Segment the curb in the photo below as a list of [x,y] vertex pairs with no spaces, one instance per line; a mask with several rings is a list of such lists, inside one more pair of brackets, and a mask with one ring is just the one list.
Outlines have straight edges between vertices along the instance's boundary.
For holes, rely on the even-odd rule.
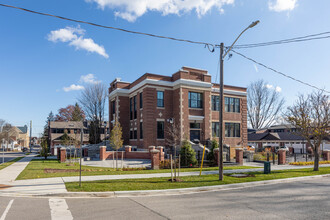
[[330,177],[330,174],[325,174],[323,175],[319,175],[299,177],[281,179],[260,181],[242,183],[219,185],[209,186],[186,188],[173,189],[159,190],[148,190],[126,191],[121,191],[99,192],[76,192],[58,193],[36,194],[5,193],[0,193],[0,197],[23,197],[46,198],[52,198],[56,197],[61,198],[116,198],[135,197],[158,196],[181,195],[200,193],[207,192],[229,190],[242,189],[252,187],[265,185],[269,185],[281,183],[286,183],[312,179],[323,177]]

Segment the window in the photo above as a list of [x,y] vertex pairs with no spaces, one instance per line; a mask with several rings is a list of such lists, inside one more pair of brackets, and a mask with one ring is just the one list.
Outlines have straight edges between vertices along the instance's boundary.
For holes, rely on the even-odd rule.
[[134,130],[133,135],[134,135],[133,138],[136,139],[137,139],[137,130]]
[[134,131],[130,130],[130,139],[133,139],[133,132]]
[[137,117],[137,109],[136,96],[134,96],[133,99],[134,113],[134,119],[138,118]]
[[225,112],[235,112],[239,113],[240,111],[240,100],[239,98],[225,97]]
[[164,121],[157,121],[157,139],[164,139]]
[[133,101],[131,97],[130,99],[130,120],[134,119],[133,118],[133,108],[132,101]]
[[219,122],[212,122],[212,136],[215,137],[219,137]]
[[190,92],[189,93],[189,98],[188,96],[189,102],[189,107],[192,108],[203,108],[203,102],[202,93]]
[[143,94],[141,91],[139,96],[140,100],[140,108],[143,108]]
[[143,122],[140,122],[140,139],[143,139]]
[[225,123],[225,137],[240,137],[240,123]]
[[219,111],[219,96],[212,96],[212,111]]
[[157,91],[157,107],[164,107],[164,92],[162,91]]
[[112,101],[112,114],[115,114],[115,110],[117,110],[115,108],[116,104],[115,106],[115,101]]
[[200,129],[200,123],[190,123],[190,128],[193,129]]

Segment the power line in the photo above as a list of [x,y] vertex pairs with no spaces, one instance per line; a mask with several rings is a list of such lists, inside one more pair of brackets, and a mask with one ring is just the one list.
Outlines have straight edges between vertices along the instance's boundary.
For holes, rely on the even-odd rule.
[[319,88],[316,86],[310,84],[306,82],[300,80],[288,75],[274,69],[254,60],[254,59],[248,57],[234,50],[230,50],[233,52],[259,65],[274,72],[283,76],[290,79],[298,82],[302,84],[306,85],[315,89],[323,91],[327,93],[330,93],[330,92],[324,89]]
[[[42,12],[40,12],[28,9],[10,5],[0,3],[0,6],[10,8],[16,9],[40,15],[58,18],[64,20],[70,21],[73,22],[86,24],[94,26],[108,29],[112,29],[124,32],[135,34],[148,36],[158,38],[171,40],[178,41],[195,44],[204,45],[213,53],[214,49],[215,45],[211,43],[205,42],[195,41],[177,38],[159,35],[129,30],[121,28],[103,25],[90,22],[86,21],[78,20],[60,16]],[[213,49],[210,49],[210,47],[213,48]]]
[[314,34],[298,37],[280,40],[274,41],[264,42],[260,43],[248,44],[237,45],[232,48],[238,49],[249,48],[267,46],[279,44],[283,44],[300,42],[313,40],[317,40],[330,38],[330,36],[325,36],[319,37],[319,36],[327,34],[330,34],[329,30],[328,32],[325,32]]

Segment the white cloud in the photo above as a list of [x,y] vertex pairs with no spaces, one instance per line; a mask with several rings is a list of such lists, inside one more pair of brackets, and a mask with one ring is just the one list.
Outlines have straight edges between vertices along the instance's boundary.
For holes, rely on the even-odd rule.
[[254,64],[255,71],[258,72],[259,72],[259,70],[256,64]]
[[95,79],[97,78],[93,75],[95,74],[89,74],[81,76],[79,82],[84,83],[96,84],[102,82]]
[[109,56],[106,52],[103,46],[101,45],[96,44],[93,39],[89,38],[84,38],[85,30],[80,28],[79,25],[77,28],[69,27],[52,31],[48,34],[48,40],[53,42],[55,43],[59,41],[62,42],[69,42],[69,46],[74,46],[76,50],[86,50],[89,52],[96,53],[106,58],[109,58]]
[[268,2],[268,4],[269,10],[277,12],[288,11],[292,11],[297,5],[298,0],[272,0]]
[[62,89],[66,92],[75,91],[79,90],[83,90],[85,88],[83,86],[79,85],[71,84],[73,85],[68,86],[70,87],[65,87]]
[[204,15],[213,8],[217,8],[219,11],[219,13],[224,13],[223,6],[233,4],[235,0],[84,0],[87,2],[93,2],[97,4],[101,9],[108,8],[115,9],[115,16],[122,18],[131,22],[133,22],[139,17],[143,15],[149,11],[154,11],[162,13],[162,15],[166,15],[173,14],[179,15],[183,13],[187,13],[193,11],[197,12],[198,18]]
[[282,88],[278,86],[276,86],[275,91],[280,93],[282,90]]
[[273,85],[267,84],[264,86],[269,89],[273,89]]

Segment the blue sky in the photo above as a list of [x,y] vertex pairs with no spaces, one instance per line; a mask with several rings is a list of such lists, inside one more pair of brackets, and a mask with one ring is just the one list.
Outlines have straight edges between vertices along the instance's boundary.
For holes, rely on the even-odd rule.
[[[169,75],[175,72],[183,66],[190,66],[208,70],[215,81],[218,69],[219,50],[212,54],[203,46],[158,39],[99,28],[32,14],[7,8],[0,7],[0,98],[1,102],[0,117],[15,125],[23,125],[33,121],[33,134],[38,135],[42,130],[49,111],[56,113],[59,108],[75,103],[84,85],[97,81],[101,81],[108,85],[114,78],[119,77],[126,81],[132,81],[146,72]],[[246,32],[237,44],[254,43],[284,39],[316,33],[330,31],[329,23],[330,17],[330,1],[324,0],[315,1],[309,0],[195,0],[186,1],[166,0],[69,0],[31,0],[27,1],[11,0],[0,0],[0,2],[77,19],[144,32],[218,44],[223,41],[226,45],[231,44],[238,34],[253,21],[260,20],[260,24]],[[242,53],[287,74],[323,88],[329,90],[330,46],[329,39],[238,50]],[[261,67],[257,67],[251,62],[234,54],[232,58],[225,61],[225,84],[245,87],[252,81],[263,79],[275,88],[280,87],[281,93],[286,100],[286,105],[291,105],[299,93],[310,93],[312,89],[283,77]]]

